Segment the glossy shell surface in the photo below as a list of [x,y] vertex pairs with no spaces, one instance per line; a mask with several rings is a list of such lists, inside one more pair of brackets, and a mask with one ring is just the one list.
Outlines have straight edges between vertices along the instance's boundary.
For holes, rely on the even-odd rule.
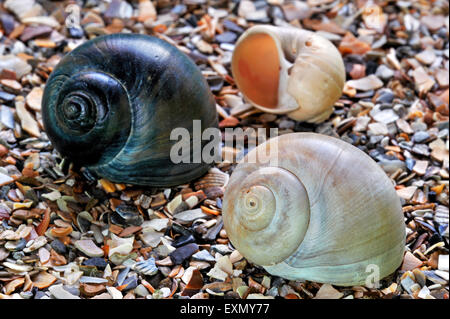
[[[224,195],[223,210],[224,226],[233,245],[249,260],[264,267],[269,273],[292,280],[308,280],[344,286],[363,284],[376,266],[380,279],[392,273],[401,264],[405,245],[405,226],[400,201],[390,180],[382,169],[366,154],[350,144],[338,139],[313,133],[292,133],[273,138],[251,151],[236,168],[231,176]],[[260,153],[266,153],[273,147],[278,148],[278,164],[272,167],[270,163],[248,163],[246,157]]]
[[[173,128],[187,128],[192,138],[193,130],[193,120],[200,120],[202,128],[217,127],[217,116],[213,97],[206,82],[198,68],[186,55],[170,44],[155,37],[133,34],[115,34],[98,37],[79,46],[64,57],[53,71],[47,82],[44,94],[42,111],[45,129],[54,147],[64,156],[111,181],[154,186],[168,186],[184,183],[200,176],[206,172],[210,165],[205,163],[173,163],[170,158],[170,149],[178,141],[169,139]],[[204,140],[203,145],[210,141]]]

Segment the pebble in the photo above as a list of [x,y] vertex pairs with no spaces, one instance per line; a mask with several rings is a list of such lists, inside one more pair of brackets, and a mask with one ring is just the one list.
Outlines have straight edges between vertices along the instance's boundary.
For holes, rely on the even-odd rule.
[[443,286],[447,284],[448,284],[448,279],[446,280],[436,274],[436,272],[431,270],[424,270],[423,272],[426,276],[428,280],[432,281],[433,283],[442,285]]
[[143,222],[144,221],[138,210],[134,206],[124,205],[126,204],[122,204],[118,206],[117,206],[115,210],[115,211],[123,221],[126,225],[140,226]]
[[[4,70],[8,70],[13,71],[16,75],[16,79],[20,79],[31,72],[32,68],[29,64],[20,58],[16,56],[11,54],[6,54],[8,55],[0,55],[0,73]],[[2,99],[6,98],[11,101],[11,97],[6,95],[4,97],[1,93],[0,95],[0,99]]]
[[407,186],[409,187],[402,188],[397,190],[397,195],[402,198],[406,200],[410,200],[416,191],[417,190],[417,186]]
[[49,291],[52,295],[54,297],[57,299],[79,299],[81,298],[77,296],[72,294],[66,290],[64,288],[62,284],[57,284],[59,285],[54,285],[49,287]]
[[85,254],[90,257],[100,257],[104,256],[104,251],[98,247],[97,247],[93,241],[89,239],[84,239],[86,240],[79,240],[74,243],[75,247],[79,250]]
[[138,262],[134,265],[133,269],[138,272],[149,276],[155,275],[158,271],[158,269],[155,263],[155,261],[154,257],[151,257],[146,260]]
[[51,247],[59,254],[66,254],[67,250],[67,247],[58,239],[54,239],[50,244]]
[[81,283],[92,284],[101,284],[108,283],[108,280],[103,278],[88,276],[82,276],[79,278],[79,282]]
[[388,135],[389,132],[387,127],[385,123],[375,122],[377,123],[372,123],[368,124],[368,135]]
[[395,96],[393,92],[391,90],[387,89],[380,91],[379,93],[376,100],[376,103],[392,103]]
[[17,98],[15,104],[17,115],[20,119],[22,128],[33,137],[40,137],[41,135],[39,127],[37,122],[32,115],[25,107],[25,103],[23,97],[20,98],[22,99]]
[[399,116],[391,109],[386,109],[376,113],[373,117],[375,121],[382,123],[387,124],[394,122],[399,119]]
[[375,75],[380,78],[384,80],[388,80],[392,78],[394,75],[394,71],[385,65],[383,64],[381,64],[377,69]]
[[53,30],[51,26],[39,25],[41,26],[31,27],[33,26],[27,27],[25,28],[20,37],[20,41],[26,42],[32,39],[40,37],[46,37],[50,35]]
[[444,271],[449,271],[449,255],[439,255],[438,264],[438,269]]
[[377,89],[382,87],[383,86],[383,82],[376,76],[372,74],[366,77],[360,79],[347,81],[346,86],[359,90],[364,91],[368,91]]
[[182,195],[180,194],[181,195],[177,195],[173,200],[168,203],[166,207],[169,213],[173,215],[183,211],[189,208],[182,198]]
[[154,229],[154,230],[158,232],[165,231],[169,225],[170,221],[168,218],[154,218],[156,219],[152,219],[149,221],[145,221],[142,225],[143,228],[150,227]]
[[95,266],[96,268],[104,270],[108,264],[104,258],[98,257],[92,257],[94,258],[90,258],[84,261],[83,261],[82,265],[89,266]]
[[226,31],[216,36],[215,38],[218,43],[233,43],[236,41],[237,37],[237,36],[234,32]]
[[201,209],[202,208],[197,208],[199,209],[187,210],[176,214],[175,213],[173,217],[177,220],[183,222],[191,222],[196,220],[196,219],[208,217],[208,214],[204,213]]
[[43,89],[39,87],[34,87],[26,97],[26,102],[27,104],[32,110],[37,111],[41,111],[41,106],[43,93]]
[[19,251],[23,250],[25,247],[27,243],[27,242],[23,237],[22,239],[15,241],[9,241],[3,246],[7,249],[12,252]]
[[203,249],[192,255],[192,258],[196,260],[202,261],[213,262],[215,261],[215,258],[205,249]]
[[426,277],[424,273],[417,268],[416,268],[411,271],[413,272],[416,282],[419,283],[423,288],[426,284]]
[[430,136],[428,132],[424,131],[418,131],[414,133],[413,138],[412,138],[415,143],[421,143],[427,140]]
[[404,289],[409,293],[412,294],[412,290],[411,289],[416,283],[410,278],[412,277],[407,276],[401,280],[401,284]]
[[316,295],[313,299],[339,299],[343,297],[343,293],[342,293],[334,288],[332,285],[328,284],[323,284],[320,288]]
[[194,243],[196,241],[194,236],[191,234],[187,234],[179,237],[173,242],[172,246],[176,248],[177,248],[190,243]]
[[123,299],[123,296],[121,292],[114,287],[106,287],[106,288],[108,292],[112,297],[114,299]]
[[169,256],[174,264],[176,265],[180,264],[185,260],[191,256],[196,252],[197,252],[199,248],[197,244],[193,243],[192,243],[185,245],[178,248],[174,251],[169,254]]
[[144,285],[140,284],[135,288],[134,292],[135,290],[136,295],[140,296],[141,297],[145,297],[149,295],[150,295],[150,293]]

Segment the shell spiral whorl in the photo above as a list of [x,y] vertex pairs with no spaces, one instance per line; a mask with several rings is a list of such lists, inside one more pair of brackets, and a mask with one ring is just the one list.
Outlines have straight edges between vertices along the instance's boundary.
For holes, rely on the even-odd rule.
[[[264,267],[269,273],[292,280],[308,280],[344,286],[363,284],[368,276],[367,266],[376,265],[380,279],[392,273],[401,264],[405,245],[405,226],[400,201],[390,180],[382,169],[366,154],[357,148],[341,140],[327,136],[313,133],[292,133],[273,138],[250,151],[233,171],[225,191],[222,211],[225,229],[231,242],[242,255],[254,263]],[[270,161],[253,163],[248,158],[259,158],[259,154],[266,154],[275,144],[278,149],[276,166],[271,166]]]
[[[302,241],[308,227],[309,219],[309,200],[305,188],[299,179],[289,171],[283,169],[270,167],[263,167],[254,171],[247,176],[241,176],[238,171],[233,173],[233,183],[228,184],[224,200],[224,210],[231,214],[224,214],[224,222],[227,226],[229,237],[234,239],[233,243],[238,250],[251,261],[263,265],[274,264],[283,261],[295,251]],[[290,213],[295,210],[295,214]]]
[[[198,177],[205,173],[210,167],[210,163],[173,163],[170,157],[171,149],[177,141],[169,139],[173,128],[184,128],[192,137],[194,128],[193,120],[201,120],[201,130],[219,126],[214,99],[202,74],[193,61],[172,45],[155,37],[136,34],[113,34],[98,37],[79,46],[64,57],[53,71],[47,82],[43,97],[42,110],[44,126],[48,136],[55,148],[64,156],[113,182],[155,186],[170,186],[182,184]],[[190,147],[192,158],[199,158],[197,148]],[[202,140],[202,148],[211,140]]]
[[[85,165],[104,162],[118,153],[125,142],[131,129],[131,112],[127,91],[118,80],[109,75],[102,72],[89,70],[78,73],[69,78],[65,75],[59,75],[49,82],[47,92],[52,92],[56,97],[44,97],[48,103],[49,112],[45,112],[44,122],[47,132],[58,150],[78,163]],[[107,146],[108,151],[104,152]]]

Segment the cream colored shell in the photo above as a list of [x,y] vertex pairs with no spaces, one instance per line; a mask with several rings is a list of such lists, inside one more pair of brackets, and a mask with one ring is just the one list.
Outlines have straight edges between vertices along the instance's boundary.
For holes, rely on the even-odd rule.
[[[307,280],[345,286],[365,284],[368,276],[378,274],[380,279],[392,273],[401,264],[405,245],[405,226],[400,201],[390,180],[381,168],[366,154],[352,145],[338,139],[313,133],[293,133],[271,139],[251,151],[238,165],[231,176],[224,195],[223,212],[224,226],[232,243],[248,260],[265,268],[269,273],[292,280]],[[267,154],[272,147],[278,147],[278,164],[274,168],[268,163],[248,163],[248,156]]]
[[[340,98],[345,82],[345,68],[341,55],[331,42],[313,32],[292,27],[278,27],[267,25],[259,25],[250,28],[238,39],[234,53],[252,35],[262,33],[271,36],[275,42],[278,51],[279,63],[278,103],[275,108],[267,107],[258,104],[251,100],[242,89],[242,80],[237,71],[238,66],[236,54],[233,54],[232,67],[233,75],[236,83],[245,97],[257,108],[269,113],[286,114],[295,120],[316,123],[326,120],[332,114],[334,103]],[[255,48],[253,55],[259,54],[258,49]]]

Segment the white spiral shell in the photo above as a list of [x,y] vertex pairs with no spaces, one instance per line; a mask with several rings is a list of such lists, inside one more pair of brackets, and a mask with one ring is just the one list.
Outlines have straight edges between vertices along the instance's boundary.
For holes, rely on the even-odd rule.
[[[313,133],[293,133],[274,138],[252,150],[235,169],[231,176],[225,192],[223,210],[224,226],[233,245],[250,261],[262,266],[271,274],[294,280],[302,279],[345,286],[363,284],[369,274],[369,264],[378,267],[380,279],[392,273],[401,264],[405,245],[405,226],[400,201],[390,180],[381,168],[366,154],[352,145],[338,139]],[[271,167],[269,163],[246,163],[252,152],[266,152],[274,142],[278,142],[278,167]]]

